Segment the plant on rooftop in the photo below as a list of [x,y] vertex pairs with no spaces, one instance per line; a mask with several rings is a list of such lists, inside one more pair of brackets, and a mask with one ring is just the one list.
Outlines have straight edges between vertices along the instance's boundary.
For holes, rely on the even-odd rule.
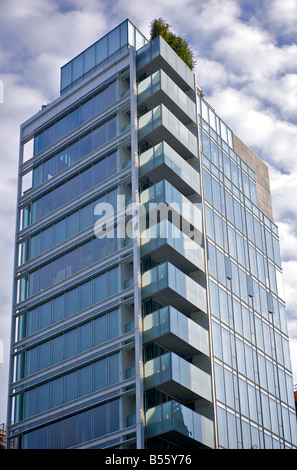
[[162,36],[163,38],[172,48],[178,55],[188,66],[192,70],[195,68],[196,61],[187,41],[181,37],[176,35],[169,29],[172,27],[161,18],[153,20],[150,24],[150,39],[152,40],[158,36]]

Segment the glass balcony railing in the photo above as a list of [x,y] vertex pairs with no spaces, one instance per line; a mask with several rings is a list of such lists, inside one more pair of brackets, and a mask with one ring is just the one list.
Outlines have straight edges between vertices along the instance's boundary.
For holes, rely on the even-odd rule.
[[161,36],[159,36],[145,45],[137,51],[136,60],[137,68],[141,74],[143,68],[149,67],[151,72],[158,70],[161,66],[165,71],[169,75],[184,89],[195,89],[194,73],[175,52]]
[[175,352],[180,355],[192,355],[197,354],[197,351],[209,356],[209,340],[208,331],[192,320],[171,306],[167,306],[146,316],[143,321],[143,341],[145,342],[154,341],[166,349],[174,349]]
[[172,263],[166,262],[151,269],[142,274],[142,298],[152,297],[165,306],[172,305],[184,313],[190,313],[196,310],[200,310],[207,313],[206,302],[206,292],[205,288],[171,264]]
[[147,176],[154,175],[154,181],[157,182],[158,178],[163,179],[164,177],[185,195],[193,194],[191,193],[195,192],[200,195],[200,176],[198,171],[194,168],[167,144],[167,143],[163,141],[143,153],[139,156],[140,168],[140,176]]
[[163,392],[181,401],[188,402],[200,398],[202,398],[210,402],[212,398],[211,387],[211,376],[194,365],[190,363],[173,352],[169,352],[146,362],[144,366],[144,383],[146,388],[156,387]]
[[[154,219],[154,213],[159,210],[160,221],[163,217],[168,219],[168,213],[172,211],[172,220],[174,224],[180,228],[183,232],[188,233],[191,231],[190,225],[197,229],[202,234],[202,214],[200,205],[197,203],[193,203],[179,192],[175,187],[166,180],[162,180],[141,192],[140,198],[140,202],[150,214],[151,219]],[[183,227],[180,227],[179,221],[181,215]],[[167,209],[165,206],[166,203]]]
[[204,249],[198,244],[181,231],[174,225],[166,219],[144,231],[141,235],[141,251],[142,255],[151,254],[157,261],[162,262],[166,261],[169,259],[174,259],[174,265],[176,266],[184,272],[189,272],[198,269],[204,272]]
[[196,157],[198,156],[197,138],[165,105],[161,104],[138,118],[138,137],[140,141],[149,139],[153,145],[154,145],[165,139],[171,146],[175,148],[178,153],[182,154],[185,158]]
[[199,447],[214,448],[214,425],[213,421],[177,402],[172,400],[149,409],[145,413],[145,437],[149,438],[157,436],[162,436],[170,441],[184,448],[192,448]]
[[138,85],[138,103],[156,102],[156,103],[160,102],[160,92],[162,92],[162,102],[168,106],[184,123],[190,123],[190,119],[194,123],[196,123],[196,108],[195,104],[179,87],[163,70],[159,70],[141,81]]

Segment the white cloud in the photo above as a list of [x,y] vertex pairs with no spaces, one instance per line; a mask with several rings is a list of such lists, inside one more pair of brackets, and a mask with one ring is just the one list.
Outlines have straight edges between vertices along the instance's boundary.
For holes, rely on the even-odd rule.
[[289,28],[289,31],[293,30],[293,28],[296,33],[297,11],[297,5],[296,0],[268,0],[267,5],[269,5],[269,8],[267,8],[267,15],[269,19],[274,23],[274,27],[281,28]]

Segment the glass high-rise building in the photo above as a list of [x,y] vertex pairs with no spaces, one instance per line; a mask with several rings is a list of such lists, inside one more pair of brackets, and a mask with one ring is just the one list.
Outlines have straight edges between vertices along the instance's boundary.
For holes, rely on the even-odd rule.
[[149,41],[127,20],[61,68],[61,95],[21,126],[14,282],[8,416],[8,438],[15,448],[95,448],[150,449],[221,448],[246,449],[297,448],[296,419],[277,226],[273,222],[267,166],[232,132],[203,96],[193,73],[161,37]]

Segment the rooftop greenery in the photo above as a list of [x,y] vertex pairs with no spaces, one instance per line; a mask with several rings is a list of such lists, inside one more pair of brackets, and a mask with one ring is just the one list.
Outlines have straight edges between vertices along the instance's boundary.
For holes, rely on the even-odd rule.
[[188,66],[192,70],[194,69],[196,62],[194,55],[187,41],[181,37],[176,35],[169,29],[172,27],[161,18],[153,20],[150,24],[150,38],[151,40],[158,36],[162,36],[163,38],[172,48],[178,55]]

